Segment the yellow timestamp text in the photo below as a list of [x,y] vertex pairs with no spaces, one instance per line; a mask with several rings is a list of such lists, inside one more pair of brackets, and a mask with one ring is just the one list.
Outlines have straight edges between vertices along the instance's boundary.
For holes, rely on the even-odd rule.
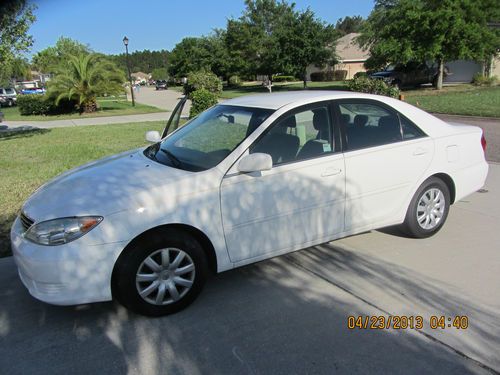
[[403,329],[422,329],[426,326],[432,329],[444,329],[451,328],[464,330],[468,328],[469,324],[469,320],[467,316],[463,315],[452,316],[436,315],[431,316],[427,319],[418,315],[412,316],[400,315],[402,316],[394,315],[381,316],[373,315],[361,315],[357,316],[351,315],[347,317],[347,328],[352,330],[357,329],[394,329],[398,330]]

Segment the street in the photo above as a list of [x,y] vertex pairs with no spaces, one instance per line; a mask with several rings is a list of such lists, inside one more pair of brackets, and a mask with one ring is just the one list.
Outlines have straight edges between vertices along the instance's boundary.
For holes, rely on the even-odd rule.
[[[500,241],[500,165],[492,164],[484,193],[477,193],[453,205],[447,224],[433,239],[417,240],[402,237],[391,229],[361,234],[214,276],[196,302],[185,310],[172,316],[154,319],[137,316],[112,302],[72,307],[49,306],[30,297],[18,278],[12,258],[0,259],[0,351],[0,372],[7,374],[125,373],[159,374],[245,373],[249,374],[342,373],[430,373],[451,374],[500,372],[500,326],[500,302],[498,290],[500,283],[500,255],[497,245]],[[408,329],[347,329],[348,316],[385,316],[390,315],[423,316],[424,326],[420,331]],[[468,329],[450,327],[431,329],[430,316],[468,316]]]

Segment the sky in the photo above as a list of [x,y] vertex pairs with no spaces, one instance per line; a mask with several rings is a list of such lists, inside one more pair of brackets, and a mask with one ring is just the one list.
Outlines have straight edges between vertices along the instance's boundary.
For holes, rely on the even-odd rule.
[[[37,19],[29,30],[35,41],[29,56],[54,44],[62,36],[69,37],[89,46],[95,51],[110,54],[124,53],[123,36],[129,37],[129,51],[172,49],[183,37],[207,35],[215,28],[225,28],[228,18],[239,18],[244,8],[244,0],[141,0],[31,0],[37,7],[35,14]],[[320,19],[333,24],[341,17],[359,15],[366,18],[373,7],[373,0],[296,0],[296,9],[311,8]]]

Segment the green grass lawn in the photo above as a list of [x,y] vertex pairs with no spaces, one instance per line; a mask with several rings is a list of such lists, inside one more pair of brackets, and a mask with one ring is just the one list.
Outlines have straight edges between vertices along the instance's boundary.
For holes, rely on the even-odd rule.
[[[442,90],[438,91],[432,88],[424,88],[403,91],[406,101],[423,109],[429,112],[463,115],[494,117],[500,117],[500,86],[492,87],[477,87],[470,84],[462,84],[464,85],[445,86]],[[260,85],[245,85],[238,88],[225,88],[222,93],[221,99],[229,99],[245,95],[269,92],[266,88]],[[347,86],[347,82],[339,81],[333,82],[308,82],[308,90],[349,90]],[[280,92],[287,91],[302,90],[303,86],[302,82],[295,82],[293,83],[278,83],[273,86],[273,92]]]
[[147,122],[112,125],[46,129],[15,135],[0,137],[0,257],[10,254],[10,246],[9,233],[10,227],[22,204],[37,188],[51,178],[69,169],[93,160],[123,151],[145,145],[144,135],[147,130],[156,130],[161,131],[166,124],[163,122]]
[[[225,88],[221,95],[221,99],[229,99],[250,94],[265,93],[269,92],[267,88],[261,85],[244,85],[237,88]],[[308,90],[348,90],[346,81],[335,81],[333,82],[308,82]],[[273,84],[272,89],[273,92],[278,92],[303,90],[303,82],[294,82],[292,83],[277,83]]]
[[500,117],[500,86],[492,87],[477,87],[470,85],[461,85],[446,87],[441,91],[437,91],[432,89],[423,89],[404,92],[407,102],[417,106],[429,112],[449,114],[477,116],[494,117]]
[[82,114],[77,114],[79,113],[45,116],[41,115],[23,116],[19,113],[18,107],[10,107],[2,108],[1,110],[4,114],[6,121],[20,121],[24,120],[29,121],[45,121],[100,117],[126,115],[161,112],[165,111],[156,107],[136,103],[134,108],[131,103],[121,98],[116,99],[108,98],[99,98],[98,101],[99,109],[96,113]]

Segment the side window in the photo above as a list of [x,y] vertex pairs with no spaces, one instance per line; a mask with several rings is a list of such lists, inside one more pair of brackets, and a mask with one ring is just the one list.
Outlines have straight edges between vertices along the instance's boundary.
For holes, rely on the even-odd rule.
[[275,165],[308,159],[317,157],[337,151],[333,143],[332,128],[330,120],[330,113],[327,106],[319,106],[317,107],[293,113],[281,119],[270,128],[250,149],[250,153],[266,153],[272,156],[274,166]]
[[401,129],[398,114],[388,110],[384,107],[375,103],[371,103],[362,101],[339,102],[340,117],[346,131],[347,139],[347,150],[353,150],[382,145],[397,142],[402,140]]
[[419,128],[403,116],[399,115],[403,136],[403,140],[409,140],[419,138],[426,136],[426,134]]

